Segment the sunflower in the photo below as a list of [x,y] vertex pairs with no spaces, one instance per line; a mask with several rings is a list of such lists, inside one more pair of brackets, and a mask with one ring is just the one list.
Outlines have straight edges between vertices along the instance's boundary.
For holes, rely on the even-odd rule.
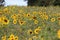
[[10,38],[7,40],[15,40],[15,38]]
[[38,17],[34,16],[32,18],[33,20],[37,20],[35,19]]
[[12,15],[11,16],[12,19],[17,19],[17,14],[14,14]]
[[60,40],[60,28],[57,32],[57,36]]
[[44,38],[41,38],[41,40],[44,40]]
[[18,40],[18,36],[15,36],[15,40]]
[[48,19],[48,15],[44,15],[44,17],[47,21]]
[[13,24],[17,24],[17,20],[14,19],[13,22]]
[[15,38],[13,34],[12,35],[11,33],[10,38]]
[[58,20],[60,20],[60,17],[58,17]]
[[40,30],[41,32],[41,27],[40,29],[39,27],[35,29],[34,32],[35,34],[39,34]]
[[30,13],[27,13],[27,17],[30,17]]
[[27,33],[30,35],[34,34],[33,33],[33,32],[30,28],[30,31],[29,29]]
[[36,39],[38,38],[38,36],[34,36],[31,38]]
[[38,24],[38,20],[34,20],[34,24]]
[[55,22],[55,18],[51,18],[51,22]]
[[60,25],[60,21],[58,21],[58,25]]
[[9,24],[9,20],[6,18],[5,17],[2,21],[2,24],[6,24],[5,25]]
[[31,38],[27,39],[30,40],[34,40]]
[[38,13],[35,11],[33,11],[33,15],[36,15]]
[[20,20],[18,21],[20,25],[24,25],[25,23],[25,21]]
[[2,36],[2,40],[6,40],[6,35],[4,36]]

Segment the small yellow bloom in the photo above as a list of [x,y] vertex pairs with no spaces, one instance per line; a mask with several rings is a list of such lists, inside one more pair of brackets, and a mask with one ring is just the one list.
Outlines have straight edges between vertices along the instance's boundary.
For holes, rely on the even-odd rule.
[[17,24],[17,20],[14,19],[13,22],[13,24]]
[[41,38],[41,40],[44,40],[44,38]]
[[36,15],[38,13],[35,11],[34,10],[33,15]]
[[13,19],[17,19],[17,14],[14,14],[10,17]]
[[33,33],[33,32],[30,28],[30,31],[29,29],[27,33],[30,35],[34,34]]
[[38,24],[38,20],[34,20],[34,24]]
[[6,36],[2,36],[2,40],[6,40]]
[[41,32],[41,27],[40,29],[39,27],[35,29],[34,32],[35,34],[39,34],[40,30]]
[[38,36],[34,36],[31,38],[36,39],[38,38]]
[[5,17],[2,21],[2,23],[6,25],[9,24],[9,20],[6,18]]
[[30,13],[27,13],[27,17],[30,17]]
[[47,21],[48,19],[48,15],[44,15],[44,17]]
[[51,22],[55,22],[55,18],[51,18]]
[[25,21],[20,20],[18,21],[20,25],[24,25],[25,23]]
[[58,20],[60,20],[60,17],[58,17]]
[[8,40],[15,40],[15,38],[8,38]]
[[31,38],[27,39],[30,40],[34,40]]
[[37,17],[33,16],[32,19],[35,20],[36,20]]
[[12,35],[11,33],[10,38],[15,38],[13,34]]
[[18,36],[15,36],[15,40],[18,40]]
[[60,40],[60,28],[57,32],[57,36]]

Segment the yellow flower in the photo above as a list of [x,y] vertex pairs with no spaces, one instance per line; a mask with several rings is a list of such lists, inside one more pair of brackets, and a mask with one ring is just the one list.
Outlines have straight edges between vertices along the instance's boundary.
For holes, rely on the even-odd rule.
[[60,28],[57,32],[57,36],[60,40]]
[[4,8],[3,11],[3,12],[7,13],[5,12],[8,12],[8,8]]
[[58,25],[60,25],[60,21],[58,21]]
[[2,36],[2,40],[6,40],[6,36]]
[[25,21],[20,20],[18,21],[20,25],[24,25],[25,23]]
[[38,24],[38,20],[34,20],[34,24]]
[[44,15],[44,17],[47,21],[48,19],[48,15]]
[[30,13],[27,13],[27,17],[30,17]]
[[9,20],[6,18],[5,17],[2,21],[2,24],[6,24],[5,25],[9,24]]
[[8,40],[15,40],[15,38],[8,38]]
[[36,20],[37,17],[33,16],[32,19],[35,20]]
[[10,38],[14,38],[14,35],[12,34],[11,33]]
[[39,33],[41,30],[41,28],[39,27],[35,29],[34,32],[35,34],[39,34]]
[[30,40],[34,40],[31,38],[27,39]]
[[38,13],[35,11],[34,10],[33,15],[36,15]]
[[41,40],[44,40],[44,38],[41,38]]
[[17,24],[17,20],[14,19],[13,22],[13,24]]
[[34,36],[31,38],[36,39],[38,38],[38,36]]
[[51,18],[51,22],[55,22],[55,18]]
[[30,31],[29,29],[27,33],[30,35],[34,34],[33,33],[33,32],[30,28]]
[[13,19],[17,19],[17,14],[14,14],[10,17]]
[[15,40],[18,40],[18,36],[15,36]]
[[60,17],[58,17],[58,20],[60,20]]

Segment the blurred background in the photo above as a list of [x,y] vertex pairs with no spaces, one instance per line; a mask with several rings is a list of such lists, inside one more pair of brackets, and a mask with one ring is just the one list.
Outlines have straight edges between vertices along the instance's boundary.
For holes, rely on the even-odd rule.
[[60,0],[0,0],[0,6],[8,6],[12,5],[23,6],[51,6],[51,5],[55,6],[59,5],[60,7]]

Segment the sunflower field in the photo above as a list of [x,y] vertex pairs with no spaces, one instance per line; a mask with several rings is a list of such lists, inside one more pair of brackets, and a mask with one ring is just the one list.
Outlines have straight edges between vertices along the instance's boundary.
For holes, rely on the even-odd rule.
[[26,7],[22,6],[21,7],[19,6],[8,6],[6,7],[1,7],[0,10],[0,40],[60,40],[60,7],[59,6],[55,6],[54,8],[54,6],[44,7],[37,7],[33,6],[33,7],[28,6],[30,7],[24,6]]

